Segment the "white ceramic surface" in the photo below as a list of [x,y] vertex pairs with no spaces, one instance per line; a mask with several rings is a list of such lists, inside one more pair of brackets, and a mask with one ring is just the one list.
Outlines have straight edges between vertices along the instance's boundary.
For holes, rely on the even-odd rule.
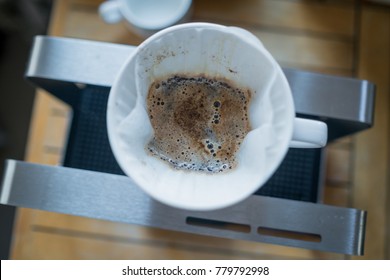
[[191,10],[192,0],[110,0],[102,3],[99,7],[99,13],[103,20],[109,23],[117,23],[123,19],[127,21],[131,28],[139,34],[143,36],[148,36],[162,29],[184,21],[188,18]]
[[[287,81],[280,67],[258,39],[248,32],[239,28],[206,23],[190,23],[171,27],[157,33],[142,43],[124,65],[115,81],[110,93],[107,110],[107,124],[110,143],[114,154],[123,171],[141,188],[155,199],[172,206],[192,210],[212,210],[232,205],[248,197],[264,184],[277,169],[291,144],[301,147],[323,146],[326,142],[327,134],[326,124],[316,121],[296,119],[291,91]],[[253,94],[249,109],[249,117],[252,129],[245,138],[237,155],[238,166],[230,172],[214,174],[208,174],[172,169],[169,164],[148,154],[145,148],[154,133],[147,113],[146,98],[150,84],[155,80],[177,74],[197,75],[205,73],[211,77],[223,77],[233,81],[236,85],[250,88]]]

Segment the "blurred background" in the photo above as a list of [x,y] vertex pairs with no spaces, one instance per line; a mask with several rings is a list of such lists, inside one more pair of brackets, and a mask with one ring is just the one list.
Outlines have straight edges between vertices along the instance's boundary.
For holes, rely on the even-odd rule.
[[[24,158],[35,92],[34,88],[24,80],[24,74],[32,42],[34,36],[40,34],[46,34],[52,4],[52,0],[1,0],[0,3],[0,171],[3,175],[3,167],[5,158],[13,158],[23,160]],[[14,217],[15,209],[0,205],[0,258],[5,260],[8,256],[11,242],[13,221]]]
[[[262,0],[222,1],[194,0],[192,21],[203,21],[240,26],[249,30],[259,37],[282,66],[340,76],[371,80],[377,85],[375,126],[367,131],[338,140],[327,148],[326,176],[323,198],[325,204],[368,210],[365,256],[357,257],[242,241],[208,237],[95,220],[28,209],[17,209],[0,205],[0,258],[27,259],[254,259],[390,259],[390,253],[390,109],[390,9],[386,1],[328,0]],[[45,164],[58,165],[60,161],[70,112],[66,106],[42,90],[37,90],[23,78],[31,47],[33,36],[40,34],[46,34],[134,45],[138,45],[144,38],[132,32],[124,22],[113,25],[104,23],[96,12],[102,0],[0,0],[0,174],[2,174],[4,159],[9,158]]]

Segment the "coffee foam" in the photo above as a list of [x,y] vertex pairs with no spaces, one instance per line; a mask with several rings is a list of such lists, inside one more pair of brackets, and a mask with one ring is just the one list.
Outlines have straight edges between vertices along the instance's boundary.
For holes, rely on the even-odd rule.
[[250,129],[248,117],[248,110],[250,99],[250,91],[235,87],[228,81],[224,79],[208,78],[204,76],[187,77],[176,75],[167,79],[155,81],[150,87],[147,100],[147,105],[149,116],[154,132],[153,138],[149,141],[147,148],[152,154],[163,160],[169,162],[171,166],[177,169],[182,169],[209,172],[213,173],[226,171],[234,168],[237,164],[235,156],[243,140]]

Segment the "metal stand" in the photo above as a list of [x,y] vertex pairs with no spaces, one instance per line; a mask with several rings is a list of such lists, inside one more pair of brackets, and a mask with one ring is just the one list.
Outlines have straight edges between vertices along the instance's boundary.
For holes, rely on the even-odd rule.
[[[64,164],[75,168],[47,166],[8,160],[2,187],[0,202],[4,204],[38,209],[95,218],[227,238],[240,239],[355,255],[363,255],[366,211],[330,206],[317,203],[318,192],[306,199],[299,195],[292,195],[285,192],[273,193],[259,193],[236,205],[221,210],[204,212],[179,210],[158,203],[145,194],[126,176],[122,176],[113,158],[96,165],[90,163],[93,155],[89,155],[89,162],[81,157],[88,155],[90,145],[103,145],[110,151],[104,139],[104,130],[98,138],[103,142],[91,141],[81,128],[83,123],[96,123],[105,117],[105,111],[88,108],[92,103],[96,105],[99,98],[104,100],[108,90],[121,66],[135,47],[81,40],[45,37],[36,37],[26,76],[31,81],[71,105],[76,112],[70,132]],[[289,69],[284,69],[292,90],[297,113],[301,116],[323,120],[328,123],[330,140],[369,128],[373,123],[374,86],[366,81],[322,75]],[[304,159],[311,158],[316,170],[305,175],[316,190],[321,185],[323,172],[321,150],[316,150],[304,155]],[[287,172],[307,173],[308,165],[297,172],[291,169],[289,164],[284,170],[278,170],[274,180],[267,183],[270,190],[277,188],[279,181],[292,182],[284,179]],[[292,152],[285,161],[294,161],[300,156]],[[93,127],[96,131],[102,127]]]

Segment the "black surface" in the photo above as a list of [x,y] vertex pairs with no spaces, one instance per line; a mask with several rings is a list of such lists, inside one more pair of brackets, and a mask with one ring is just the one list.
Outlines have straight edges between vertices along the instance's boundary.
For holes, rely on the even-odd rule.
[[106,126],[106,107],[108,98],[109,88],[88,86],[81,94],[78,105],[74,108],[72,125],[70,131],[64,163],[65,166],[109,173],[124,175],[114,157],[109,144]]
[[14,220],[16,209],[15,207],[3,205],[0,205],[0,213],[1,217],[0,222],[0,259],[2,260],[9,259],[10,255],[10,251],[12,242],[12,237]]
[[[35,89],[23,81],[25,66],[30,49],[30,44],[17,34],[6,32],[0,28],[0,129],[2,134],[1,138],[0,153],[0,180],[1,180],[4,168],[5,159],[9,158],[23,160],[27,138],[31,112]],[[13,226],[13,222],[15,214],[15,208],[13,207],[0,205],[0,259],[8,259],[10,254]]]
[[[36,0],[32,1],[12,0],[0,0],[0,134],[0,181],[3,173],[5,159],[9,158],[14,159],[23,160],[29,128],[31,112],[32,111],[35,89],[24,80],[24,75],[34,35],[45,34],[50,12],[52,0]],[[15,208],[13,207],[0,205],[0,259],[8,259],[10,255]]]
[[[123,174],[114,157],[109,145],[106,127],[106,106],[109,92],[109,88],[93,86],[89,86],[82,91],[78,104],[74,109],[74,117],[70,133],[64,165],[70,167],[117,174]],[[280,167],[272,177],[256,194],[260,195],[291,199],[295,200],[317,202],[319,168],[321,159],[321,149],[290,149],[286,157]]]

